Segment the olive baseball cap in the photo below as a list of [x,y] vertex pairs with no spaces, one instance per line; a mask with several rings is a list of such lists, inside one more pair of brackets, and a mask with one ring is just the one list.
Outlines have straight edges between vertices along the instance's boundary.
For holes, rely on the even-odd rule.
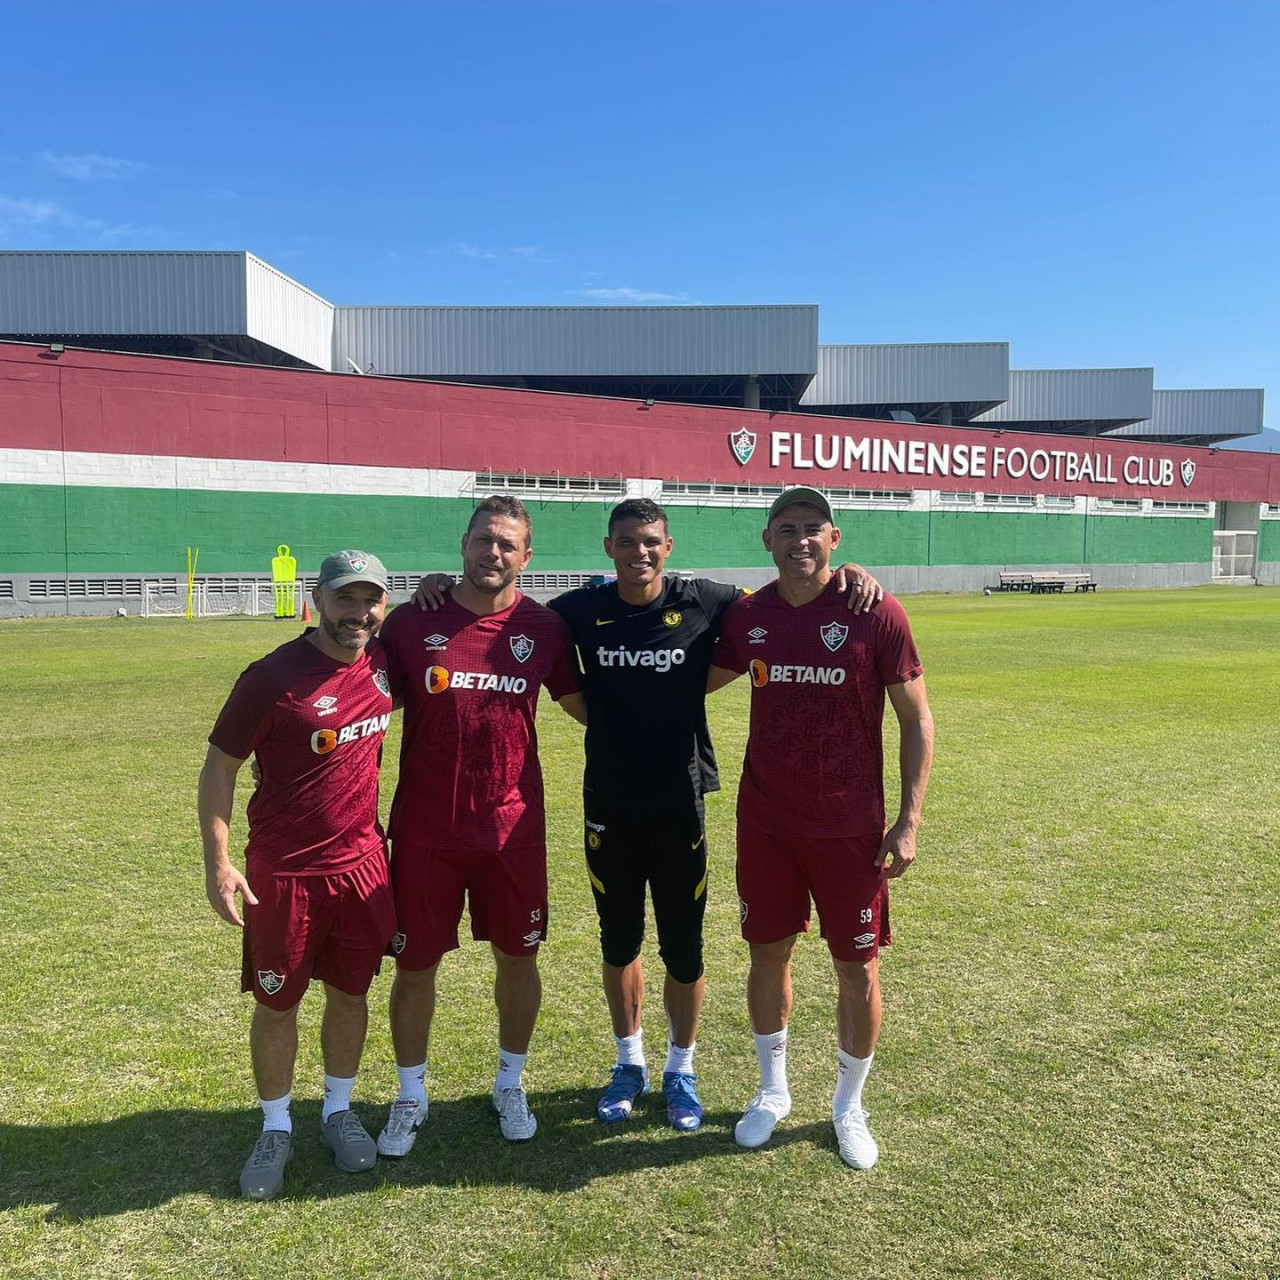
[[810,487],[798,486],[783,491],[773,502],[768,513],[767,524],[770,524],[779,512],[792,505],[803,504],[817,509],[829,523],[833,520],[832,508],[826,496],[818,490]]
[[386,569],[377,557],[360,550],[349,549],[334,553],[324,560],[319,571],[318,587],[335,589],[357,582],[367,582],[379,587],[385,592],[388,588],[388,577]]

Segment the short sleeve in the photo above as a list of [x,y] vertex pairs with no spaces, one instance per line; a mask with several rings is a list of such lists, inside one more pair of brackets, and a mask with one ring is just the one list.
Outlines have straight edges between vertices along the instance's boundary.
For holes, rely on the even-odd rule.
[[739,587],[710,580],[698,580],[699,598],[704,612],[713,630],[718,632],[722,627],[730,606],[745,593]]
[[553,648],[553,657],[544,682],[551,697],[557,701],[569,694],[580,692],[581,686],[580,671],[575,642],[567,623],[558,614],[552,617],[550,629]]
[[724,617],[719,641],[712,654],[712,664],[739,674],[745,673],[748,668],[748,661],[742,641],[743,609],[740,605],[735,606],[731,604]]
[[401,651],[399,642],[400,634],[406,624],[402,618],[398,621],[401,609],[409,608],[409,605],[401,605],[396,608],[386,620],[379,634],[386,660],[388,677],[393,698],[403,701],[408,681],[408,674],[400,655]]
[[274,709],[282,694],[278,678],[260,664],[253,664],[242,673],[222,709],[208,740],[214,746],[228,755],[241,760],[246,759],[252,754],[267,734]]
[[906,614],[896,598],[886,595],[873,613],[878,625],[876,652],[876,663],[881,678],[885,686],[904,683],[922,675],[923,669]]

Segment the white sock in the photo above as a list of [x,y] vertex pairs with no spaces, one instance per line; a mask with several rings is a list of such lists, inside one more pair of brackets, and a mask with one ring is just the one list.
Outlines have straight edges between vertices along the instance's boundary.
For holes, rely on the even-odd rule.
[[838,1068],[837,1081],[832,1106],[833,1120],[851,1111],[862,1109],[862,1091],[874,1059],[874,1052],[866,1058],[855,1058],[838,1047]]
[[643,1029],[639,1029],[634,1034],[623,1037],[614,1037],[617,1048],[617,1056],[616,1060],[619,1065],[632,1065],[642,1067],[647,1066],[643,1045]]
[[500,1048],[499,1067],[495,1084],[495,1090],[519,1087],[522,1082],[522,1073],[528,1054],[517,1054],[509,1052]]
[[415,1100],[421,1105],[426,1103],[425,1078],[426,1062],[415,1066],[407,1067],[397,1066],[397,1072],[399,1080],[399,1098]]
[[324,1074],[324,1097],[322,1109],[322,1123],[326,1123],[335,1113],[350,1109],[356,1077],[343,1078]]
[[292,1133],[292,1123],[290,1113],[291,1091],[280,1098],[268,1101],[260,1098],[259,1103],[262,1109],[264,1117],[263,1131],[282,1131],[288,1133]]
[[669,1040],[665,1072],[670,1073],[693,1074],[693,1058],[696,1041],[686,1047],[682,1047]]
[[760,1068],[761,1092],[781,1097],[790,1097],[786,1074],[787,1028],[767,1034],[753,1033]]

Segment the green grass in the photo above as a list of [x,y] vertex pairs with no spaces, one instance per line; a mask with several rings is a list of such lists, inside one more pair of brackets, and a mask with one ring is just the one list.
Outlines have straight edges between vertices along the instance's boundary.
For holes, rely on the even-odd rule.
[[[591,1118],[611,1053],[590,899],[580,854],[578,729],[550,705],[540,723],[551,805],[552,939],[543,952],[545,1003],[528,1073],[540,1134],[528,1147],[503,1144],[486,1100],[495,1060],[488,951],[471,943],[446,960],[429,1072],[433,1112],[411,1158],[358,1179],[337,1173],[318,1136],[317,999],[307,996],[295,1103],[297,1150],[282,1201],[253,1207],[237,1200],[237,1173],[259,1127],[245,1046],[250,1000],[238,994],[238,937],[205,904],[193,808],[204,737],[237,671],[290,633],[265,622],[61,620],[2,625],[0,769],[0,1274],[7,1276],[326,1275],[628,1278],[682,1276],[931,1277],[1273,1276],[1280,1273],[1280,1062],[1276,992],[1280,989],[1280,790],[1275,759],[1280,683],[1280,591],[1208,590],[1053,597],[909,599],[938,725],[938,752],[917,865],[894,895],[895,945],[885,962],[886,1028],[866,1095],[883,1159],[868,1175],[841,1166],[827,1116],[834,1068],[833,983],[816,934],[799,946],[790,1069],[796,1110],[764,1151],[739,1152],[731,1125],[756,1085],[732,876],[732,802],[745,734],[746,688],[734,686],[712,704],[727,790],[710,803],[709,990],[697,1061],[709,1123],[694,1137],[667,1130],[659,1098],[619,1130]],[[382,975],[373,992],[374,1023],[356,1103],[373,1129],[395,1088]],[[664,1031],[656,998],[646,1016],[651,1056],[660,1057]]]

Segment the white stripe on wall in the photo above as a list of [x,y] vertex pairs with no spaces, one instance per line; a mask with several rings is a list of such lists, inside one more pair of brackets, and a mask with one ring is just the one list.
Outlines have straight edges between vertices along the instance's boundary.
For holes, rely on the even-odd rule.
[[206,458],[14,449],[0,449],[0,484],[24,484],[204,490],[230,492],[385,495],[390,496],[472,498],[475,473],[463,471]]

